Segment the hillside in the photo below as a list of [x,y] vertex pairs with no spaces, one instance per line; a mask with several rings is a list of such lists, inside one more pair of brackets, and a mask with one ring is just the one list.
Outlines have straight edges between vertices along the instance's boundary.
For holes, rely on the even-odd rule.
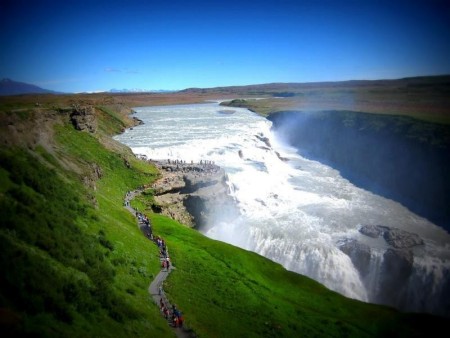
[[[110,137],[134,123],[126,116],[130,111],[120,97],[89,96],[83,101],[80,96],[66,96],[64,105],[53,103],[49,97],[43,97],[44,107],[37,109],[9,100],[2,101],[0,116],[0,183],[0,252],[2,272],[0,279],[0,329],[3,336],[31,335],[52,337],[83,336],[117,337],[122,336],[174,336],[147,292],[148,285],[160,269],[157,248],[139,230],[135,219],[123,206],[123,197],[127,191],[154,181],[159,176],[155,168],[135,158],[129,149],[113,141]],[[165,289],[169,299],[183,311],[187,325],[198,337],[323,337],[381,337],[390,336],[413,337],[428,335],[430,329],[444,329],[445,319],[428,315],[404,314],[386,307],[368,304],[346,298],[303,276],[287,271],[279,265],[257,255],[208,238],[166,217],[151,213],[145,205],[152,203],[152,191],[148,190],[143,196],[132,203],[134,207],[145,211],[152,221],[155,233],[166,240],[176,269],[166,282]]]

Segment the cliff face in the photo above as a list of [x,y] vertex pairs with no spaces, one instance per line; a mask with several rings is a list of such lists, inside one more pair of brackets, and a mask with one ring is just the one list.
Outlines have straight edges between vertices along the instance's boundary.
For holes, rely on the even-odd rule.
[[450,126],[429,123],[406,117],[370,114],[345,111],[326,111],[313,113],[299,112],[277,112],[268,117],[273,123],[273,129],[286,141],[297,148],[301,155],[327,164],[339,170],[343,176],[365,189],[398,201],[416,213],[449,230],[450,226],[450,180],[448,176],[450,169]]
[[181,162],[174,162],[170,163],[156,162],[156,164],[164,175],[161,179],[154,183],[152,187],[155,192],[155,201],[157,204],[157,211],[170,217],[185,225],[199,229],[211,226],[218,221],[229,221],[237,217],[239,213],[234,201],[228,193],[227,178],[224,170],[217,166],[212,164],[188,164]]

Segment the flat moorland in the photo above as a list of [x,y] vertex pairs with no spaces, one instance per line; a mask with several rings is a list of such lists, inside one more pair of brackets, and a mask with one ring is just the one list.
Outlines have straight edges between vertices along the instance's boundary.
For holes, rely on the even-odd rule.
[[220,87],[203,89],[199,88],[192,88],[170,93],[108,93],[53,95],[55,94],[31,95],[19,95],[0,98],[0,109],[32,108],[37,106],[47,108],[63,108],[75,103],[98,105],[114,105],[116,108],[122,106],[127,109],[140,106],[200,103],[210,100],[217,100],[230,101],[234,99],[245,99],[234,104],[245,107],[265,116],[277,111],[292,110],[314,111],[325,110],[341,110],[383,114],[412,116],[424,120],[442,123],[450,124],[450,75],[388,80],[356,81],[310,83],[279,83],[243,86]]
[[424,120],[442,123],[450,124],[450,76],[429,77],[409,78],[397,80],[359,81],[300,84],[279,84],[243,87],[239,90],[243,91],[245,87],[248,93],[256,96],[260,93],[261,97],[273,96],[266,100],[255,100],[248,97],[246,102],[238,101],[233,104],[249,108],[263,115],[268,115],[273,112],[286,110],[307,111],[338,110],[354,111],[371,113],[409,116]]

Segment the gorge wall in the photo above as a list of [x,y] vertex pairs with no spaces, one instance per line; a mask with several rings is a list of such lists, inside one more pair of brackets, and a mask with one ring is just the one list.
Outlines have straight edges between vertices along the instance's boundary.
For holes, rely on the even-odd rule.
[[267,118],[273,122],[273,129],[284,141],[297,148],[302,156],[325,163],[340,171],[342,176],[348,179],[358,186],[401,203],[417,214],[450,231],[450,180],[448,174],[450,170],[450,126],[421,121],[409,117],[373,114],[345,111],[299,112],[288,111],[274,113]]
[[[181,161],[169,161],[169,163],[162,161],[152,161],[161,170],[162,177],[153,184],[155,203],[153,207],[154,211],[170,217],[185,225],[199,229],[204,229],[217,221],[217,216],[222,220],[230,220],[236,218],[239,212],[235,202],[229,194],[229,188],[227,184],[227,177],[225,171],[221,168],[211,163],[188,163]],[[226,214],[222,211],[227,210]]]

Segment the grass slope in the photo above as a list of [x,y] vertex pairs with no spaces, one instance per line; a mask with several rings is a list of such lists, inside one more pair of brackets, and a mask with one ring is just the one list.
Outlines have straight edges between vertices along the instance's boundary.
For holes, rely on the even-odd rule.
[[[172,332],[151,302],[147,290],[149,281],[160,271],[156,248],[142,236],[132,215],[122,207],[124,193],[128,190],[153,180],[157,174],[154,168],[135,160],[131,153],[122,149],[121,153],[110,151],[98,140],[106,135],[92,135],[77,131],[68,122],[55,126],[55,150],[52,154],[40,146],[31,151],[18,146],[0,150],[0,214],[0,256],[2,271],[0,279],[0,315],[1,332],[8,335],[67,336],[83,337],[90,336],[114,337],[121,336],[148,336],[149,332],[158,336],[171,336]],[[81,182],[91,178],[94,167],[101,175],[85,186]],[[124,164],[125,156],[131,165],[131,169]]]
[[[155,168],[135,159],[130,150],[113,142],[109,136],[127,126],[124,117],[111,107],[97,106],[99,128],[96,134],[75,131],[69,122],[68,115],[51,115],[54,120],[52,146],[29,143],[10,145],[0,150],[0,257],[2,271],[0,278],[0,334],[9,336],[80,337],[92,336],[109,337],[163,337],[174,335],[148,296],[147,287],[159,270],[158,250],[140,232],[133,217],[122,207],[124,192],[152,181],[158,176]],[[163,216],[151,214],[155,231],[166,240],[176,269],[165,283],[165,289],[171,302],[176,304],[183,312],[188,325],[200,337],[324,337],[419,336],[427,333],[427,324],[442,328],[445,322],[436,316],[406,315],[385,307],[367,304],[340,296],[308,278],[295,274],[260,256],[208,238]],[[8,133],[13,124],[25,124],[21,130],[38,128],[34,120],[38,114],[22,112],[2,115],[0,120],[10,122],[0,125],[2,133]],[[146,198],[135,202],[141,210],[145,208]],[[153,202],[149,193],[148,204]]]
[[405,337],[426,336],[428,326],[443,327],[445,321],[440,318],[424,315],[406,315],[387,307],[364,303],[346,298],[326,288],[322,285],[308,278],[286,270],[280,265],[258,255],[221,242],[209,239],[192,229],[184,227],[166,217],[154,214],[152,218],[155,231],[166,239],[171,256],[177,269],[165,283],[165,290],[172,302],[185,312],[186,321],[200,337]]

